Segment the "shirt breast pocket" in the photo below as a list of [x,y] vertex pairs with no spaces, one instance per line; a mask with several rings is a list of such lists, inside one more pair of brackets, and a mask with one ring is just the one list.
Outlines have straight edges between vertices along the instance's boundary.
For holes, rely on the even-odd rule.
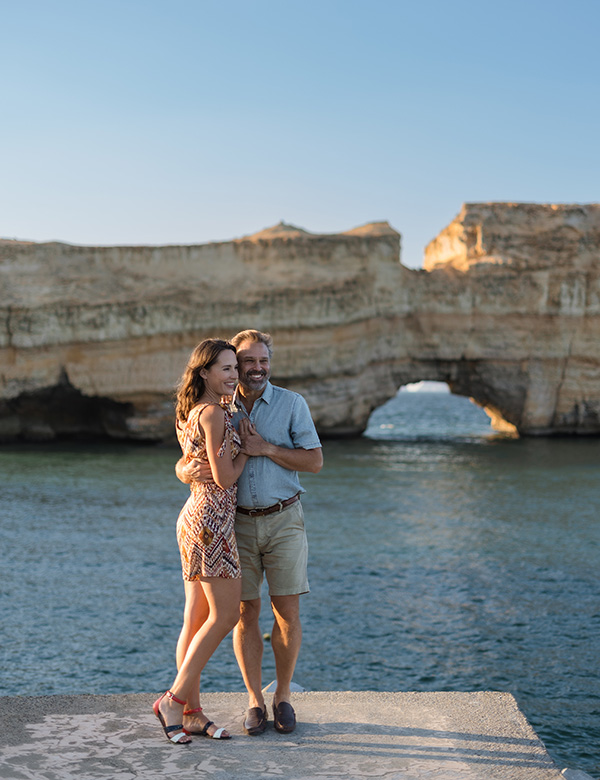
[[290,448],[294,447],[289,428],[281,424],[277,423],[274,425],[270,426],[266,432],[265,438],[272,443],[281,446]]

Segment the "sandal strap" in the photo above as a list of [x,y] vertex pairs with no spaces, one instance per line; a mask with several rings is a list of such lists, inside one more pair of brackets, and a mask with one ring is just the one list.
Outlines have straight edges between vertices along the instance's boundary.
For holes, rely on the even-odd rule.
[[201,706],[194,709],[184,710],[183,714],[184,716],[189,715],[195,714],[201,712],[203,708]]
[[180,725],[164,726],[163,728],[166,734],[167,734],[174,731],[183,731],[183,726],[181,723]]
[[208,734],[208,730],[210,726],[214,725],[214,722],[209,720],[202,729],[201,732],[203,734]]
[[172,700],[181,705],[185,705],[187,703],[177,697],[169,690],[167,690],[165,694],[168,698]]
[[180,733],[168,738],[171,742],[176,743],[180,742],[181,740],[186,739],[189,735],[184,731],[180,732]]

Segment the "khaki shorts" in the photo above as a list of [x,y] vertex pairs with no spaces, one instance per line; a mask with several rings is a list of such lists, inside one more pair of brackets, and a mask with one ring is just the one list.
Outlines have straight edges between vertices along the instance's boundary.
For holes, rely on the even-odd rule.
[[259,599],[264,572],[268,583],[270,596],[296,595],[309,592],[307,573],[308,548],[301,502],[297,501],[282,511],[261,517],[254,517],[237,513],[235,523],[235,531],[242,569],[242,601]]

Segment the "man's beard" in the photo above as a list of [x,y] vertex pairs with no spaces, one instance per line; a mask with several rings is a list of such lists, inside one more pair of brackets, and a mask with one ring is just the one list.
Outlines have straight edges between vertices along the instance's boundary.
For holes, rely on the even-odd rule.
[[248,374],[240,375],[238,380],[240,385],[245,389],[252,391],[264,390],[270,377],[270,372],[260,371],[261,376],[259,377],[250,378]]

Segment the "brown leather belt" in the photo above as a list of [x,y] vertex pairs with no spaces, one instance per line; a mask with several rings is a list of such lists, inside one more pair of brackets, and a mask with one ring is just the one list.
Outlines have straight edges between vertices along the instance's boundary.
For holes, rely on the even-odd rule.
[[237,512],[248,516],[259,517],[268,515],[273,513],[280,512],[284,509],[300,499],[300,493],[291,498],[277,503],[271,506],[263,508],[255,508],[251,509],[239,506],[237,508]]

